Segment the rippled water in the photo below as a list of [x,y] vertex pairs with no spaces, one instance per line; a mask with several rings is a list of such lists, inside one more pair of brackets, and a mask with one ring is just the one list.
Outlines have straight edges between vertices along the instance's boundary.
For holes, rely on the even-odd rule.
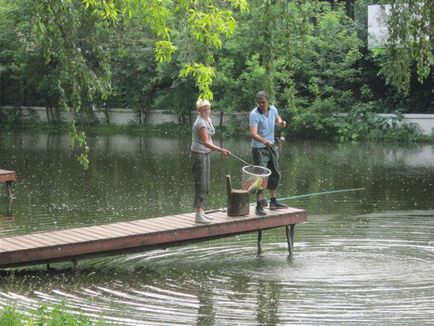
[[[67,263],[52,265],[56,269],[48,272],[43,265],[0,274],[0,307],[15,304],[21,311],[33,311],[43,304],[64,302],[68,310],[117,325],[336,325],[432,325],[434,318],[434,266],[433,262],[434,218],[434,148],[430,145],[407,147],[376,144],[339,144],[307,142],[281,144],[281,167],[283,174],[279,197],[333,190],[362,187],[366,190],[309,197],[286,202],[292,206],[307,209],[309,222],[296,226],[295,252],[292,258],[288,258],[284,230],[276,229],[263,232],[263,255],[256,257],[256,234],[251,234],[162,250],[81,261],[75,273]],[[85,172],[75,163],[66,136],[0,133],[0,168],[17,170],[19,179],[14,187],[16,198],[12,215],[7,213],[7,202],[4,194],[0,193],[0,237],[18,234],[172,214],[191,211],[191,178],[188,165],[188,139],[146,138],[123,136],[91,137],[91,168]],[[212,190],[208,208],[225,207],[224,174],[231,174],[236,184],[240,182],[240,163],[214,155],[212,162]],[[246,160],[250,160],[248,140],[224,140],[224,145]]]

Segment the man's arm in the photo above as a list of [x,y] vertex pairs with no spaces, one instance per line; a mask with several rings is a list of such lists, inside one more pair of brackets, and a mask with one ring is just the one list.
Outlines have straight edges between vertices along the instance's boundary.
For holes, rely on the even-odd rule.
[[272,145],[272,143],[259,135],[257,131],[257,126],[250,126],[250,128],[249,132],[251,137],[255,140],[263,144],[267,147],[271,147]]
[[276,126],[280,128],[285,128],[286,126],[286,121],[284,121],[278,114],[276,117],[275,123],[276,121]]

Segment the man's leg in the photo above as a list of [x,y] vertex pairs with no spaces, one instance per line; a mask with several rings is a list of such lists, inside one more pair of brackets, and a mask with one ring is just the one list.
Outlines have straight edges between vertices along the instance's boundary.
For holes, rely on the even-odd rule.
[[273,147],[269,149],[271,157],[270,158],[268,167],[272,172],[269,178],[269,183],[268,183],[270,194],[270,200],[269,209],[273,210],[278,209],[286,208],[289,206],[279,203],[277,200],[277,187],[281,178],[281,175],[279,165],[279,155],[276,149]]
[[[253,162],[254,165],[266,167],[267,165],[267,157],[263,154],[267,154],[260,148],[253,148],[252,150]],[[257,189],[256,194],[256,198],[257,204],[255,210],[255,214],[259,216],[265,216],[266,214],[264,207],[266,204],[264,206],[264,201],[262,195],[262,190]]]

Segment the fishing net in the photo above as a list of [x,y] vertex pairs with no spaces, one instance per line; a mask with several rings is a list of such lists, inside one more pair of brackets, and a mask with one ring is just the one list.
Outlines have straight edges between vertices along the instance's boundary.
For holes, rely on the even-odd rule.
[[250,193],[255,193],[258,191],[266,189],[268,182],[268,177],[272,171],[264,167],[252,165],[242,167],[242,189],[246,190]]

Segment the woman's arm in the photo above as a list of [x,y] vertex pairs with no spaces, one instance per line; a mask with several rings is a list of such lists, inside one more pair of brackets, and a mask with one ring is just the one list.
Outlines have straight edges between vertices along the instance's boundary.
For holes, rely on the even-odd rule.
[[208,137],[208,135],[207,131],[205,127],[201,127],[199,130],[199,138],[202,144],[206,147],[213,151],[217,151],[221,153],[223,155],[229,155],[230,153],[229,151],[223,148],[221,148],[213,144],[212,139]]

